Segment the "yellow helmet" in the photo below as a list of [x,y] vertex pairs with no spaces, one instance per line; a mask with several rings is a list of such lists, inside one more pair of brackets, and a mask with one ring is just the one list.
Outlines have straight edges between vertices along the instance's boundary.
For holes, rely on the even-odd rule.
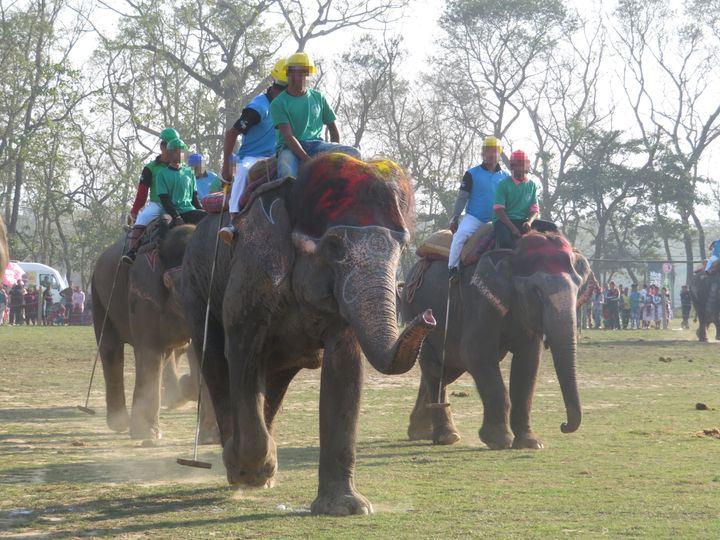
[[287,60],[287,68],[296,67],[300,67],[307,68],[309,76],[315,74],[317,70],[312,60],[308,54],[304,52],[297,52],[289,57]]
[[500,142],[496,137],[492,136],[488,136],[483,140],[482,147],[485,148],[497,148],[500,153],[502,153],[503,148]]
[[287,65],[287,60],[284,58],[277,61],[269,75],[273,78],[275,84],[285,86],[288,84],[287,77],[286,69]]

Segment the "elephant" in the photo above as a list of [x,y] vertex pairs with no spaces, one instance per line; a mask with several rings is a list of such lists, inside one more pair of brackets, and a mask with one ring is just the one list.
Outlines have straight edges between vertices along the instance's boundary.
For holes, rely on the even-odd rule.
[[[132,266],[119,263],[125,247],[125,237],[119,239],[101,254],[96,264],[92,278],[92,292],[93,322],[105,379],[108,428],[122,433],[128,429],[132,439],[156,440],[161,438],[159,415],[161,400],[161,370],[164,404],[171,408],[179,406],[189,400],[197,400],[199,370],[194,359],[194,349],[188,348],[189,330],[176,293],[181,276],[180,267],[185,248],[196,226],[184,225],[168,230],[164,222],[159,226],[161,238],[156,249],[150,249],[140,254]],[[131,414],[127,412],[123,377],[124,361],[124,343],[134,348],[136,377]],[[202,424],[202,440],[206,442],[216,439],[212,432],[215,428],[214,413],[206,406]],[[187,349],[192,374],[179,379],[176,369],[176,358]],[[116,273],[115,290],[110,299]]]
[[[560,426],[563,433],[571,433],[579,428],[582,414],[576,380],[576,302],[588,296],[594,277],[586,259],[572,248],[567,240],[557,233],[531,232],[520,240],[515,250],[500,249],[486,252],[474,266],[463,267],[460,283],[448,285],[447,261],[418,261],[406,276],[402,307],[404,317],[411,317],[422,311],[420,306],[426,306],[436,311],[439,328],[445,328],[448,306],[449,316],[446,339],[443,332],[435,332],[425,341],[420,352],[421,380],[416,403],[410,417],[408,435],[411,440],[431,439],[435,444],[453,444],[461,439],[448,406],[430,404],[447,402],[446,386],[468,371],[473,378],[483,404],[484,418],[479,433],[480,439],[491,449],[522,448],[543,449],[543,442],[532,429],[530,420],[533,397],[544,339],[551,350],[566,409],[567,421]],[[513,353],[510,375],[509,395],[503,380],[499,364],[508,352]],[[445,350],[443,386],[439,388],[443,346]]]
[[720,341],[720,273],[712,274],[709,275],[702,272],[694,275],[691,284],[690,291],[693,304],[697,315],[698,325],[697,336],[701,342],[708,342],[707,332],[708,328],[711,323],[715,325],[716,330],[715,339]]
[[218,420],[228,483],[252,486],[272,486],[277,469],[277,453],[273,435],[274,420],[290,383],[301,368],[321,369],[320,412],[320,453],[318,493],[311,507],[312,513],[338,515],[372,513],[372,505],[354,486],[355,445],[363,374],[363,353],[373,367],[384,374],[402,374],[414,366],[423,339],[436,325],[431,311],[422,312],[400,334],[396,321],[396,274],[401,250],[408,245],[414,222],[413,194],[408,178],[399,166],[388,160],[365,162],[337,152],[316,156],[302,166],[296,179],[288,177],[258,188],[235,222],[238,233],[234,246],[223,246],[218,255],[214,280],[210,289],[213,228],[201,222],[185,253],[182,287],[186,312],[193,314],[192,339],[197,349],[203,335],[203,318],[199,315],[209,298],[211,310],[203,375],[211,394]]

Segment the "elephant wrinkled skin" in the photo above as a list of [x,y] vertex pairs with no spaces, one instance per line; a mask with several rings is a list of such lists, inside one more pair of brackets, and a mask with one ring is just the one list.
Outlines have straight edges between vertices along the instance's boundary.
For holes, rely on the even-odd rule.
[[[543,448],[543,442],[533,431],[530,421],[532,402],[543,345],[543,335],[550,348],[566,408],[567,420],[560,428],[565,433],[576,431],[581,423],[581,409],[576,380],[576,305],[580,290],[583,297],[590,281],[594,279],[586,260],[571,248],[564,238],[554,234],[532,233],[521,240],[516,250],[497,250],[486,253],[474,267],[463,268],[460,283],[451,287],[451,305],[445,355],[444,383],[449,384],[467,371],[473,376],[483,404],[484,418],[479,434],[482,441],[491,449],[518,448]],[[449,408],[427,408],[429,404],[437,401],[443,342],[443,333],[435,332],[424,342],[420,355],[422,377],[415,407],[411,414],[408,434],[411,439],[432,439],[435,444],[452,444],[461,439]],[[413,316],[427,305],[438,313],[438,325],[444,328],[448,288],[446,261],[419,261],[406,277],[403,299],[403,316]],[[508,352],[513,352],[509,394],[502,379],[499,363]],[[423,266],[427,266],[423,279],[409,302],[406,294]],[[446,401],[446,387],[442,386],[442,397]]]
[[[217,230],[201,223],[187,250],[184,265],[183,295],[187,312],[197,314],[209,297],[211,309],[204,373],[217,412],[228,482],[253,486],[272,485],[277,468],[276,446],[272,436],[274,420],[290,382],[300,369],[322,367],[320,398],[320,457],[318,494],[310,509],[315,513],[341,515],[372,512],[371,503],[356,490],[354,482],[355,442],[363,377],[362,354],[382,373],[403,373],[413,366],[424,337],[436,325],[431,313],[422,313],[400,335],[396,324],[395,275],[401,250],[407,244],[414,210],[410,185],[403,172],[391,161],[366,163],[340,154],[325,154],[303,166],[298,177],[260,188],[236,222],[238,233],[235,247],[221,247],[212,291],[209,287],[212,241]],[[200,343],[204,321],[197,315],[191,325],[194,344]]]
[[[195,227],[187,225],[170,230],[156,252],[141,253],[133,265],[118,264],[126,244],[123,237],[101,254],[96,264],[92,279],[93,322],[106,384],[107,424],[112,430],[122,432],[129,428],[132,439],[161,439],[159,416],[161,401],[161,372],[163,389],[163,403],[170,407],[176,407],[189,400],[196,400],[198,370],[193,357],[194,351],[188,349],[189,331],[174,289],[179,283],[181,272],[165,272],[180,266],[185,247]],[[124,364],[124,343],[134,348],[136,379],[130,416],[127,412],[123,374]],[[176,358],[187,348],[192,374],[179,379],[176,369]],[[203,438],[218,439],[210,432],[217,431],[212,411],[207,407],[203,419]],[[117,279],[111,301],[112,283],[117,269]]]

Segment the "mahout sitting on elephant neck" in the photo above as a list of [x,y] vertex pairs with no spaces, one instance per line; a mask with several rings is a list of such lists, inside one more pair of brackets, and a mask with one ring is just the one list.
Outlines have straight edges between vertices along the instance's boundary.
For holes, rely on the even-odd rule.
[[[587,297],[587,287],[595,280],[587,260],[562,236],[556,233],[532,232],[522,238],[514,250],[493,250],[485,253],[471,271],[463,270],[458,286],[448,291],[446,262],[419,260],[407,276],[402,301],[403,316],[410,318],[429,306],[438,316],[438,324],[442,328],[450,292],[447,340],[437,333],[430,334],[421,348],[420,361],[422,376],[416,404],[411,414],[408,434],[411,439],[430,439],[437,444],[452,444],[461,439],[449,409],[427,409],[435,400],[446,401],[446,386],[467,371],[472,375],[483,403],[484,416],[479,438],[492,449],[515,448],[542,448],[544,444],[531,427],[530,417],[534,391],[544,340],[549,344],[565,405],[567,420],[560,427],[564,434],[579,429],[582,415],[576,380],[576,343],[575,312],[578,301]],[[499,364],[509,351],[513,353],[509,392],[504,383]],[[440,367],[443,351],[445,355],[444,385],[440,386]]]
[[288,386],[301,368],[322,369],[320,395],[320,454],[318,494],[310,509],[315,513],[346,515],[372,512],[372,504],[354,488],[355,445],[363,381],[364,357],[382,374],[404,373],[413,366],[424,338],[437,325],[431,312],[424,310],[400,332],[396,320],[396,273],[401,251],[408,243],[414,212],[411,186],[405,174],[392,161],[362,162],[345,155],[321,154],[301,168],[298,179],[287,182],[288,189],[270,189],[262,185],[236,219],[237,236],[234,246],[221,245],[218,253],[217,272],[210,290],[208,261],[215,230],[207,223],[199,224],[183,259],[182,297],[196,349],[203,341],[206,305],[210,313],[203,371],[217,414],[229,484],[272,485],[278,464],[273,429]]

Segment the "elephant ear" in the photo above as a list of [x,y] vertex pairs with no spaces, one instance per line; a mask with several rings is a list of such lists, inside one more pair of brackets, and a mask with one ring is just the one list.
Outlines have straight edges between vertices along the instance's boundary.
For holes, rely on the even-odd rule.
[[283,289],[289,288],[289,279],[294,261],[294,254],[291,237],[291,226],[285,199],[288,184],[293,180],[288,178],[262,186],[255,191],[248,204],[236,218],[235,223],[238,232],[233,254],[225,299],[243,312],[250,313],[257,307],[269,316],[276,305]]
[[579,287],[576,306],[579,307],[587,302],[590,297],[591,297],[594,287],[598,285],[597,281],[587,259],[578,251],[574,249],[574,262],[573,266],[579,278]]
[[470,282],[471,290],[479,295],[480,299],[496,311],[503,317],[508,313],[513,292],[513,286],[511,264],[514,254],[512,250],[499,249],[490,251],[483,255],[478,262]]

